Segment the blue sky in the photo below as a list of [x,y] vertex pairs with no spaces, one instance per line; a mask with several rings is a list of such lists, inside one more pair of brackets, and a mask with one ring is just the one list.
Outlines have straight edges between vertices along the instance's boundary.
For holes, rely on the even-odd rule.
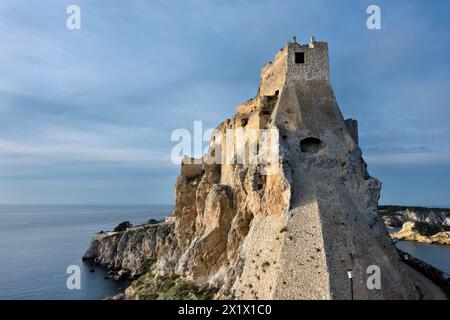
[[[383,182],[381,203],[450,206],[450,3],[446,1],[196,1],[101,1],[87,0],[55,1],[3,0],[0,4],[0,171],[0,203],[125,204],[164,204],[173,202],[173,185],[180,168],[170,163],[171,133],[176,128],[193,129],[194,120],[202,120],[206,129],[233,115],[237,104],[254,96],[258,85],[259,71],[293,35],[305,43],[312,34],[319,40],[329,42],[332,83],[344,116],[359,119],[360,143],[371,174]],[[70,31],[66,27],[66,7],[74,3],[81,7],[82,29]],[[381,7],[382,30],[368,30],[366,8],[371,3]]]

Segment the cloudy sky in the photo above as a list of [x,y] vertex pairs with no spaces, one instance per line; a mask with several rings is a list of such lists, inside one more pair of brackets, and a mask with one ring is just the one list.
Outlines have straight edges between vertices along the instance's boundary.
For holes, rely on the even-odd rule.
[[[332,83],[344,116],[359,119],[360,143],[372,174],[383,182],[381,203],[450,206],[450,4],[446,1],[213,1],[182,1],[2,0],[0,5],[0,203],[123,204],[168,204],[173,202],[173,185],[180,168],[170,163],[170,152],[175,143],[170,140],[171,131],[178,128],[193,130],[194,120],[202,120],[205,128],[215,127],[221,121],[232,116],[237,104],[254,96],[257,90],[259,71],[294,34],[303,43],[313,34],[319,40],[329,42]],[[366,9],[370,3],[381,7],[382,30],[368,30]],[[81,30],[68,30],[66,9],[72,3],[81,7]]]

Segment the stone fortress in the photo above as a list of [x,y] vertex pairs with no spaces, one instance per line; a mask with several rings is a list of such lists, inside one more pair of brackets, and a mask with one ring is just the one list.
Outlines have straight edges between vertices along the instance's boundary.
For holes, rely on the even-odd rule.
[[[443,298],[441,291],[426,278],[402,262],[377,211],[381,183],[369,175],[358,144],[358,126],[355,120],[343,118],[330,83],[328,45],[311,38],[310,44],[300,45],[295,39],[285,45],[261,71],[259,89],[256,97],[238,106],[236,114],[216,127],[220,132],[239,127],[277,130],[279,139],[278,171],[270,175],[262,174],[265,164],[223,164],[211,163],[193,164],[185,160],[176,183],[173,219],[139,235],[127,233],[93,243],[89,257],[106,266],[127,270],[137,274],[142,273],[142,261],[150,258],[156,261],[149,272],[155,277],[175,276],[201,287],[206,285],[216,289],[214,299],[401,299]],[[366,283],[374,268],[380,271],[381,288],[369,288]],[[212,141],[205,158],[215,156],[225,148],[225,141]],[[142,282],[127,289],[127,298],[146,298],[141,294]]]

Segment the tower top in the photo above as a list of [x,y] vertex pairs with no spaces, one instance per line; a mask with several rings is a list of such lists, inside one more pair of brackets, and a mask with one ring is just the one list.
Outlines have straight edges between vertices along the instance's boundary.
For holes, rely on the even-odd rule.
[[314,36],[311,37],[309,43],[305,44],[301,44],[297,43],[297,38],[293,36],[292,41],[286,44],[277,54],[274,60],[265,65],[261,72],[260,79],[260,90],[263,95],[273,95],[276,91],[280,91],[287,82],[294,80],[301,80],[303,81],[316,80],[329,81],[329,75],[328,43],[324,42],[320,42],[316,41]]

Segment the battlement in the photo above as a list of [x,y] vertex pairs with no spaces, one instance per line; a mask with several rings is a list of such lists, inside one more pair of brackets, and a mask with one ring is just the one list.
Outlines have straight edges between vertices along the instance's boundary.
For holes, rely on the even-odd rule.
[[329,81],[329,69],[328,46],[327,42],[316,42],[313,36],[308,44],[300,44],[296,42],[295,36],[292,42],[286,44],[277,54],[274,60],[265,65],[260,74],[260,95],[274,95],[276,91],[280,91],[287,80],[320,80]]

